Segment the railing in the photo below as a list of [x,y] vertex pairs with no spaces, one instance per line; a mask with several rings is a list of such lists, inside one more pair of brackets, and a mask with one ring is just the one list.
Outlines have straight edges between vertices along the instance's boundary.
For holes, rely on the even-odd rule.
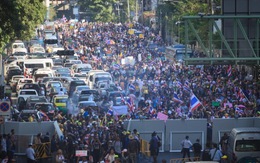
[[144,140],[142,138],[140,142],[141,148],[140,147],[141,151],[139,151],[145,155],[145,156],[149,157],[150,155],[149,145],[150,146],[149,144],[150,143]]
[[32,146],[35,151],[35,155],[36,159],[40,159],[49,158],[51,157],[51,151],[50,146],[51,148],[50,144],[51,146],[50,142],[47,143],[35,144]]

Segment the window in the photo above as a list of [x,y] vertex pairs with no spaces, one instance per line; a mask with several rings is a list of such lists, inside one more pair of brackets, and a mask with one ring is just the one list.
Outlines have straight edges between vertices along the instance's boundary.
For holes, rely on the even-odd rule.
[[89,78],[89,82],[90,80],[92,83],[93,79],[93,75],[92,74]]
[[21,90],[20,95],[36,95],[36,91],[22,91]]
[[56,98],[55,103],[66,103],[67,101],[67,99],[65,98],[63,99],[57,99]]
[[46,67],[51,67],[51,63],[45,63],[46,65]]
[[43,64],[41,63],[35,64],[31,64],[27,63],[26,65],[25,63],[25,68],[34,68],[32,69],[37,68],[44,68]]
[[247,152],[256,151],[260,151],[260,140],[237,140],[236,143],[235,150],[238,152]]

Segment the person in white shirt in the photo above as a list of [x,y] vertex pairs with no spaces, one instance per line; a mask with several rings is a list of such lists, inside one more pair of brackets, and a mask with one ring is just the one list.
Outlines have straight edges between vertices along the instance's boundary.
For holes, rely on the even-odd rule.
[[35,152],[33,148],[32,149],[32,145],[31,142],[28,146],[27,150],[26,148],[27,163],[35,163],[36,159],[35,161]]
[[182,147],[183,159],[186,157],[186,153],[189,159],[189,161],[191,161],[190,158],[190,149],[192,146],[192,144],[190,140],[189,141],[189,136],[184,137],[186,138],[181,142]]

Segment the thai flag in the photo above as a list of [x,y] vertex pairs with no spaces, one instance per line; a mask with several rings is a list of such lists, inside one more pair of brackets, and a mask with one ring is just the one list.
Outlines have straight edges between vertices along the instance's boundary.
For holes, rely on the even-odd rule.
[[189,88],[190,87],[190,83],[186,80],[184,84],[184,86]]
[[131,96],[127,101],[126,105],[127,105],[130,111],[133,112],[134,110],[134,104],[133,99]]
[[124,105],[125,104],[125,100],[122,94],[121,95],[121,101]]
[[110,108],[107,113],[107,115],[112,116],[113,116],[113,110]]
[[196,110],[200,105],[201,107],[201,103],[197,97],[193,94],[192,95],[190,99],[190,112],[192,112]]
[[44,112],[43,111],[39,111],[38,114],[38,115],[40,119],[44,119],[48,121],[49,119],[48,115]]
[[240,115],[241,115],[245,112],[243,110],[238,107],[236,109],[235,107],[235,112],[239,114]]
[[92,59],[95,61],[99,61],[99,58],[96,56],[92,55]]
[[134,91],[135,90],[135,86],[133,84],[129,84],[129,90],[133,90]]
[[149,112],[152,116],[153,115],[156,113],[156,110],[152,107],[149,108]]
[[232,73],[232,66],[230,64],[227,70],[227,74],[229,78],[230,77]]
[[182,88],[182,83],[179,81],[177,81],[177,87]]
[[115,69],[120,69],[120,65],[118,64],[114,64],[113,67]]
[[183,86],[183,90],[189,92],[191,92],[191,89],[189,87],[185,86]]
[[179,99],[179,98],[176,92],[174,92],[173,102],[174,101],[179,103],[183,103],[183,101]]

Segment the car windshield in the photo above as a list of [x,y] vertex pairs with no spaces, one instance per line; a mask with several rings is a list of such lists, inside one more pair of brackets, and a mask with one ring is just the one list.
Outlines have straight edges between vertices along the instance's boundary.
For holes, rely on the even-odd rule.
[[54,102],[59,103],[66,103],[68,99],[66,98],[58,98],[54,100],[56,101]]
[[31,98],[31,101],[34,102],[46,102],[46,98],[44,97],[40,97],[42,98]]
[[51,85],[49,86],[54,87],[61,87],[61,84],[57,82],[53,82],[49,84]]
[[67,68],[60,68],[56,70],[57,72],[62,73],[70,73],[70,70]]

